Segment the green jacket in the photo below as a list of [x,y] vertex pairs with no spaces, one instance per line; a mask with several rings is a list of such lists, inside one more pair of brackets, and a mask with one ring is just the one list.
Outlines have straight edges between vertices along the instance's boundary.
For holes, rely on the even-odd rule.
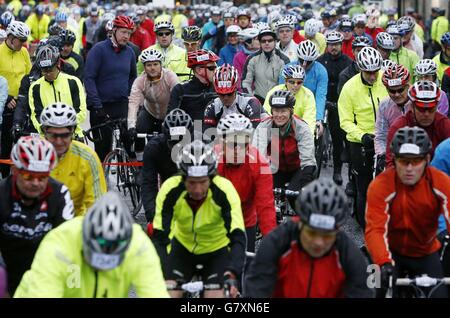
[[85,262],[82,252],[82,227],[83,217],[80,216],[64,223],[48,233],[42,241],[37,251],[30,270],[25,273],[14,295],[15,298],[48,298],[94,298],[98,297],[107,298],[127,298],[131,286],[135,287],[136,294],[140,297],[169,297],[162,272],[159,258],[149,238],[137,224],[133,224],[133,233],[130,245],[120,266],[108,271],[96,271]]
[[380,70],[377,80],[371,87],[363,83],[361,74],[357,74],[345,83],[340,94],[338,102],[338,109],[341,128],[347,133],[347,140],[351,142],[361,143],[362,136],[366,133],[375,134],[375,128],[376,114],[381,100],[388,96],[387,90],[382,82],[382,75]]
[[39,41],[43,39],[48,37],[48,26],[50,22],[50,17],[47,15],[45,13],[39,21],[35,13],[33,13],[26,19],[25,23],[29,26],[30,30],[30,35],[28,39],[31,42],[35,41]]
[[[316,104],[314,95],[311,90],[310,90],[303,85],[295,95],[296,102],[294,106],[294,114],[304,120],[308,125],[312,133],[314,134],[316,123]],[[271,114],[271,108],[269,103],[270,97],[275,91],[280,90],[287,90],[286,84],[280,84],[271,89],[267,94],[263,107],[268,112],[266,113]]]
[[431,28],[431,38],[433,42],[438,42],[436,43],[441,44],[441,39],[442,35],[449,31],[449,22],[446,16],[439,16],[433,20]]
[[[413,51],[402,46],[398,52],[391,52],[389,58],[391,60],[398,64],[400,64],[407,68],[410,73],[410,74],[414,74],[415,67],[417,63],[418,63],[420,59],[418,55]],[[413,83],[413,76],[411,76],[410,82]]]
[[437,66],[437,77],[440,83],[442,83],[443,77],[444,74],[447,68],[450,67],[450,61],[447,62],[444,60],[442,54],[444,53],[440,52],[442,53],[437,54],[433,59]]

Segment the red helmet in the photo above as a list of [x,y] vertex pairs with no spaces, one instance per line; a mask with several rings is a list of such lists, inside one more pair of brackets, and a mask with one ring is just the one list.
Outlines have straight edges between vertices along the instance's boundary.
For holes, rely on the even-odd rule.
[[214,78],[214,83],[215,91],[219,94],[227,94],[232,93],[236,90],[238,79],[238,72],[234,66],[228,64],[224,64],[215,71]]
[[209,50],[201,49],[196,51],[188,53],[188,62],[187,67],[192,68],[199,65],[205,65],[211,62],[215,62],[219,60],[220,58],[213,52]]
[[11,152],[11,159],[15,167],[21,170],[42,173],[48,173],[57,165],[57,154],[52,144],[46,140],[39,137],[25,136],[20,138],[14,146]]
[[410,79],[410,74],[407,68],[400,64],[395,64],[385,69],[387,70],[383,73],[382,80],[383,83],[387,88],[397,86],[402,86],[407,85]]
[[416,107],[427,108],[431,108],[436,107],[441,97],[441,90],[434,82],[430,81],[418,81],[411,86],[408,91],[408,95],[409,99],[413,102]]
[[133,30],[135,24],[131,18],[126,16],[117,16],[113,21],[113,27],[120,28],[124,28],[128,29]]

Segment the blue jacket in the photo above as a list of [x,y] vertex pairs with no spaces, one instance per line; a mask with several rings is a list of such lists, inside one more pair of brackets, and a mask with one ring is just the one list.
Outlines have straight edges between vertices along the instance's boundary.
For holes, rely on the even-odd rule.
[[[223,25],[223,21],[221,20],[217,25],[210,21],[203,26],[202,30],[202,34],[205,35],[209,33],[214,34],[218,31],[216,30]],[[212,50],[213,44],[213,40],[214,42],[215,38],[211,38],[207,40],[206,40],[204,44],[203,45],[203,49],[205,49]]]
[[3,118],[2,117],[5,106],[8,96],[8,83],[6,79],[2,76],[0,76],[0,126],[1,128]]
[[220,59],[217,64],[220,66],[224,64],[228,64],[233,65],[234,56],[235,56],[237,52],[241,51],[242,49],[240,45],[235,46],[228,44],[227,44],[221,49],[220,50],[220,54],[219,52]]
[[132,85],[137,76],[135,55],[133,51],[130,47],[126,46],[116,53],[110,39],[107,39],[98,43],[89,51],[86,62],[85,69],[85,76],[84,80],[87,96],[87,105],[89,109],[96,108],[101,108],[103,103],[127,101],[131,90]]
[[[328,74],[326,68],[319,62],[315,61],[307,71],[304,82],[304,86],[313,92],[316,102],[316,120],[324,120],[325,107],[328,85]],[[279,77],[279,84],[284,84],[285,82],[284,78],[281,70]],[[292,62],[287,65],[297,65],[299,62]]]
[[[431,163],[431,165],[442,171],[450,176],[450,138],[449,138],[439,144],[435,151],[434,157]],[[438,234],[447,229],[445,220],[442,214],[439,219],[439,223]]]

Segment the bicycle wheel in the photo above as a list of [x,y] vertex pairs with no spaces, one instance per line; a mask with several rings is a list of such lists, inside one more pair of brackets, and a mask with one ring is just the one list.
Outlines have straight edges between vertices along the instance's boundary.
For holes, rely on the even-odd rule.
[[115,149],[108,154],[105,159],[103,165],[104,163],[105,176],[107,184],[108,190],[119,193],[129,208],[133,218],[137,206],[139,205],[140,197],[140,189],[136,181],[136,167],[125,164],[130,163],[128,155],[123,149]]

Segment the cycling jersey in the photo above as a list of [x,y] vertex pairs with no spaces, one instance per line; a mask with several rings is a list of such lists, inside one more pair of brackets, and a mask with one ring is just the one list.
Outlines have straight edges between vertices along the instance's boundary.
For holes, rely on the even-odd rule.
[[375,130],[376,113],[381,100],[388,95],[387,91],[381,80],[381,73],[380,71],[374,84],[370,86],[364,83],[362,78],[362,74],[358,74],[346,82],[342,89],[341,93],[338,100],[338,109],[341,128],[347,133],[346,137],[349,142],[361,143],[362,136],[366,133],[373,134]]
[[[162,53],[163,57],[162,63],[163,67],[172,71],[177,74],[180,81],[186,80],[188,77],[185,75],[191,73],[191,69],[187,67],[187,61],[186,50],[177,46],[172,43],[166,48],[162,48],[158,42],[156,44],[146,49],[147,50],[153,49],[158,51]],[[137,71],[140,75],[144,70],[143,64],[139,61],[137,64]]]
[[144,165],[141,171],[142,177],[141,192],[143,205],[147,221],[152,223],[155,213],[156,198],[158,191],[158,175],[161,183],[177,173],[177,166],[173,161],[171,155],[173,152],[169,147],[167,143],[167,137],[163,134],[159,134],[158,136],[151,138],[145,146],[143,161]]
[[376,37],[379,33],[384,31],[384,29],[379,27],[369,28],[367,25],[365,28],[365,34],[369,35],[370,38],[372,43],[376,43]]
[[444,74],[446,71],[446,70],[450,68],[450,59],[446,60],[445,60],[443,51],[442,53],[437,54],[433,59],[437,66],[437,78],[442,84]]
[[401,106],[397,104],[389,97],[387,97],[380,102],[376,117],[376,123],[374,145],[376,154],[384,154],[386,150],[386,141],[388,132],[390,127],[397,118],[403,115],[413,107],[411,101],[407,101],[407,103]]
[[175,13],[172,18],[172,23],[175,29],[175,33],[174,36],[178,38],[181,38],[183,28],[188,26],[188,19],[184,14],[180,13]]
[[18,96],[19,89],[21,81],[24,76],[30,72],[32,66],[31,64],[30,57],[26,48],[22,47],[20,51],[14,51],[10,49],[7,45],[5,40],[0,46],[0,75],[4,77],[8,82],[8,92],[9,96],[16,97]]
[[439,250],[440,244],[436,237],[439,216],[444,210],[447,221],[447,228],[449,228],[450,217],[448,213],[450,206],[449,202],[450,192],[450,178],[442,172],[432,167],[426,167],[424,175],[414,186],[406,186],[398,178],[394,168],[389,168],[372,181],[368,189],[367,197],[366,226],[365,237],[368,249],[374,263],[380,265],[394,262],[390,252],[409,257],[421,257],[429,255]]
[[352,60],[354,61],[355,59],[355,57],[353,53],[353,49],[352,45],[354,38],[354,36],[353,35],[350,39],[346,40],[344,39],[342,43],[342,53],[346,55]]
[[183,246],[193,254],[198,255],[214,252],[226,246],[230,246],[230,259],[225,268],[239,276],[243,267],[245,255],[245,229],[239,195],[230,181],[217,175],[210,179],[210,185],[206,198],[194,214],[188,202],[188,196],[182,176],[174,176],[166,180],[162,185],[156,199],[156,212],[153,222],[155,239],[160,246],[167,246],[169,242],[169,235],[174,238]]
[[[256,225],[257,221],[262,234],[266,235],[276,227],[276,223],[272,176],[269,169],[268,163],[255,147],[250,145],[246,152],[241,164],[237,165],[227,164],[225,155],[222,146],[218,145],[215,149],[219,156],[218,174],[231,181],[236,189],[240,197],[244,219],[244,224],[247,229]],[[253,238],[246,238],[249,240]]]
[[276,135],[272,136],[273,130],[273,122],[272,117],[266,118],[256,129],[252,141],[252,145],[258,148],[259,152],[270,159],[270,166],[273,173],[280,171],[291,172],[311,166],[316,167],[316,162],[314,154],[314,141],[313,136],[307,124],[302,120],[294,115],[291,120],[289,132],[287,136],[280,137]]
[[295,62],[299,59],[298,58],[297,52],[298,44],[295,43],[294,40],[291,40],[285,47],[281,48],[281,46],[280,42],[277,43],[276,48],[278,49],[285,55],[289,58],[290,62]]
[[150,37],[150,45],[151,45],[155,44],[156,40],[156,35],[154,31],[154,24],[153,20],[147,17],[146,17],[142,23],[141,22],[141,27],[145,29],[149,33]]
[[235,67],[238,72],[239,75],[238,80],[238,85],[237,87],[240,92],[242,91],[241,84],[243,72],[243,69],[246,61],[249,55],[251,54],[249,50],[246,50],[244,46],[241,51],[237,52],[235,56],[234,57],[232,65]]
[[236,96],[235,100],[232,105],[225,107],[221,101],[219,97],[216,98],[209,103],[205,110],[204,121],[204,129],[216,127],[220,119],[224,117],[229,114],[236,113],[241,114],[250,119],[254,128],[260,123],[262,119],[268,116],[265,112],[258,99],[252,96],[245,95],[236,91]]
[[137,77],[133,84],[129,98],[128,111],[128,128],[135,127],[138,113],[139,107],[143,105],[146,111],[155,118],[162,120],[165,118],[169,101],[171,91],[179,81],[175,73],[167,69],[162,68],[161,78],[158,80],[150,81],[146,73],[145,72]]
[[[316,104],[315,99],[313,93],[303,85],[295,95],[294,115],[295,114],[307,123],[313,135],[315,130],[316,124]],[[268,114],[271,114],[271,108],[269,103],[270,97],[275,91],[280,90],[287,90],[286,85],[281,84],[274,87],[267,93],[267,97],[264,103],[264,108]]]
[[[436,168],[440,170],[450,176],[450,137],[437,146],[435,150],[435,154],[433,159],[430,164]],[[439,219],[439,233],[447,229],[446,225],[445,220],[442,214]]]
[[[394,63],[400,64],[407,68],[410,74],[414,74],[415,72],[415,67],[419,61],[420,59],[418,55],[413,51],[404,47],[401,47],[398,52],[392,51],[389,56],[390,60],[396,62]],[[413,76],[411,76],[410,81],[410,83],[413,83]]]
[[127,298],[132,285],[138,297],[168,297],[159,259],[153,245],[139,225],[133,224],[133,232],[130,244],[125,254],[123,262],[116,268],[106,271],[97,271],[87,264],[82,253],[83,244],[82,231],[83,217],[78,217],[65,223],[47,235],[40,245],[30,270],[26,272],[14,296],[16,298],[31,297],[48,298]]
[[437,112],[435,114],[435,118],[433,122],[430,126],[426,127],[422,127],[417,123],[412,109],[404,115],[396,119],[389,129],[387,137],[386,150],[386,165],[393,166],[394,162],[394,158],[391,151],[389,146],[394,136],[398,129],[408,126],[411,127],[418,126],[424,129],[427,133],[429,137],[432,144],[432,149],[430,153],[432,159],[434,155],[434,151],[439,144],[450,136],[450,119],[443,115]]
[[[310,66],[306,71],[306,75],[304,81],[304,86],[312,91],[315,97],[316,105],[316,120],[323,120],[325,113],[325,107],[327,92],[328,80],[328,76],[326,68],[319,62],[315,61]],[[285,82],[284,77],[280,71],[279,78],[279,84],[284,84]],[[299,63],[294,63],[291,65],[295,65]]]
[[277,84],[278,76],[284,66],[290,62],[288,57],[275,48],[270,54],[268,58],[265,52],[261,50],[249,56],[244,66],[241,85],[243,92],[253,95],[259,99],[260,101],[265,99],[268,91]]
[[47,81],[44,76],[32,83],[29,90],[29,105],[31,112],[31,119],[36,130],[42,133],[40,122],[40,116],[44,108],[53,103],[62,102],[74,107],[74,108],[77,113],[77,121],[78,125],[76,130],[77,136],[82,136],[82,130],[80,125],[85,121],[87,113],[86,98],[84,88],[80,80],[73,76],[60,72],[57,77],[53,82]]
[[[314,37],[309,39],[310,40],[315,43],[319,51],[319,53],[320,55],[324,53],[326,49],[326,39],[323,33],[317,32]],[[301,36],[305,37],[304,40],[308,39],[305,36],[305,32],[304,30],[300,30],[299,32]],[[300,43],[303,41],[299,42]]]
[[138,28],[131,34],[130,41],[136,45],[142,51],[146,49],[151,45],[150,40],[151,42],[150,34],[145,29],[140,26],[136,27]]
[[445,16],[438,16],[432,21],[431,30],[431,40],[441,45],[441,38],[449,29],[449,22],[447,17]]
[[0,181],[0,252],[8,268],[8,288],[11,295],[18,285],[22,276],[30,267],[37,249],[43,237],[50,231],[66,220],[73,218],[73,205],[68,188],[64,185],[51,178],[48,179],[48,184],[46,189],[41,195],[31,206],[24,205],[22,201],[22,197],[16,186],[16,177],[10,176]]
[[199,120],[203,121],[206,107],[210,101],[217,97],[217,95],[214,89],[213,85],[204,85],[195,75],[190,81],[178,84],[172,89],[167,112],[169,112],[176,108],[179,108],[183,110],[191,116],[192,120]]
[[38,19],[36,13],[34,13],[29,16],[25,22],[28,26],[30,29],[30,35],[27,39],[31,42],[38,42],[43,39],[48,37],[48,33],[47,32],[50,21],[50,17],[46,14],[42,15],[41,19]]
[[74,204],[76,215],[82,215],[107,191],[106,182],[102,165],[97,155],[89,146],[77,141],[72,141],[68,151],[59,159],[56,167],[52,170],[51,175],[53,178],[64,184],[69,188]]
[[337,234],[336,241],[330,251],[320,258],[313,258],[306,253],[299,240],[299,218],[293,218],[285,223],[280,225],[265,238],[258,251],[246,276],[245,285],[246,292],[245,297],[258,298],[335,298],[339,297],[356,298],[364,298],[373,297],[373,291],[367,287],[367,262],[353,241],[343,231]]
[[[212,21],[207,22],[202,28],[202,32],[203,36],[208,36],[206,35],[210,34],[213,36],[217,34],[218,30],[222,25],[223,27],[223,22],[221,19],[218,24],[216,24]],[[214,46],[214,37],[210,38],[205,41],[204,42],[202,46],[203,49],[213,50]]]

